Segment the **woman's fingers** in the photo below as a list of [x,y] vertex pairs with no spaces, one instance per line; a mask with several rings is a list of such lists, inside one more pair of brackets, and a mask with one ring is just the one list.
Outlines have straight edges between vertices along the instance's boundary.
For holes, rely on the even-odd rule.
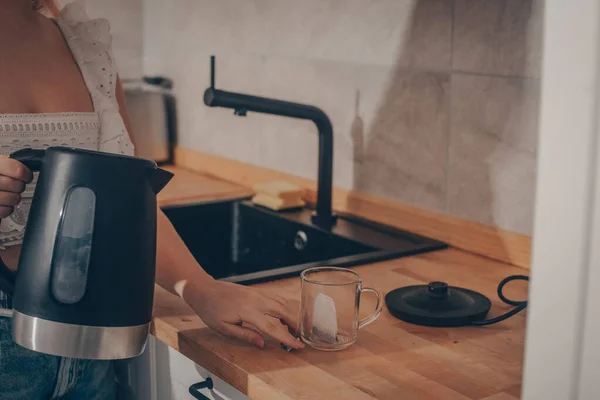
[[5,218],[9,216],[13,213],[14,209],[14,207],[2,206],[0,206],[0,219]]
[[18,193],[14,193],[10,192],[0,191],[0,206],[11,207],[18,205],[21,200],[21,195]]
[[296,332],[298,328],[297,317],[297,312],[295,312],[291,309],[277,302],[271,301],[267,306],[266,313],[273,317],[277,318],[290,327],[292,331]]
[[279,319],[290,327],[295,333],[298,328],[297,318],[299,307],[299,302],[295,300],[290,300],[269,291],[263,290],[261,292],[264,298],[266,298],[265,305],[267,313]]
[[25,182],[20,180],[11,178],[7,176],[0,176],[0,191],[3,191],[15,193],[22,193],[25,189]]
[[26,183],[30,183],[33,179],[33,175],[32,171],[28,169],[25,165],[20,162],[5,156],[0,158],[0,175],[19,180]]
[[[20,203],[21,199],[21,194],[18,192],[2,191],[6,189],[0,186],[0,219],[5,218],[11,215],[14,211],[14,207]],[[0,177],[0,182],[4,177]]]
[[281,343],[295,349],[299,349],[304,348],[304,344],[299,340],[293,337],[289,332],[288,328],[279,321],[280,315],[276,318],[265,314],[261,314],[257,312],[253,312],[248,317],[246,321],[256,327],[261,332],[271,337]]
[[260,348],[264,348],[264,338],[257,332],[249,328],[241,326],[237,324],[228,324],[226,323],[221,326],[221,332],[226,335],[239,339],[243,341],[254,345]]
[[289,318],[292,318],[292,322],[281,321],[285,323],[290,327],[290,331],[296,333],[294,334],[299,334],[299,320],[298,320],[300,308],[300,302],[296,300],[291,300],[289,299],[285,301],[284,307],[285,307],[287,311],[287,315],[289,315]]
[[297,300],[287,299],[284,304],[284,305],[289,311],[295,315],[299,315],[298,314],[300,310],[300,302]]
[[283,297],[274,293],[267,291],[263,291],[262,294],[266,297],[282,305],[285,305],[286,303],[286,299]]
[[25,189],[26,184],[33,180],[33,173],[22,163],[5,156],[0,156],[0,218],[5,218],[12,214],[15,206],[19,204],[21,200],[21,194]]

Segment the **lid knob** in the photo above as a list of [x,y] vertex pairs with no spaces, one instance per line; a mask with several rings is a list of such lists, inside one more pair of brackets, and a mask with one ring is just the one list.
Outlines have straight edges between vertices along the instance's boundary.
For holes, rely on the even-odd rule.
[[428,288],[429,296],[433,298],[445,298],[448,294],[448,284],[444,282],[440,282],[436,281],[435,282],[431,282],[428,284]]

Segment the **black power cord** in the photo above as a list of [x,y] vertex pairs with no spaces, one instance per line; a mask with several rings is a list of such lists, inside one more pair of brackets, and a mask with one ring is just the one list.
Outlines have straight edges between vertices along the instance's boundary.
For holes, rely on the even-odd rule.
[[529,281],[529,277],[524,275],[512,275],[504,279],[499,283],[497,291],[498,297],[505,303],[509,305],[515,306],[515,308],[508,312],[500,316],[485,320],[472,322],[472,325],[479,326],[484,326],[494,324],[503,321],[524,310],[527,306],[528,301],[516,301],[509,299],[505,296],[503,292],[504,286],[508,283],[512,281],[518,280]]

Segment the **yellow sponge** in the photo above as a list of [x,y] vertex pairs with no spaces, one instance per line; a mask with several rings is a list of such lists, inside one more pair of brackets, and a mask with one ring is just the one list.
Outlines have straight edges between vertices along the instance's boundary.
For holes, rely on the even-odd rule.
[[287,200],[294,201],[301,199],[303,193],[302,189],[288,182],[284,181],[273,181],[271,182],[263,183],[255,185],[253,189],[258,194],[263,194],[274,197],[283,198]]
[[303,207],[306,203],[300,198],[290,200],[261,193],[257,193],[252,199],[253,203],[276,211],[295,208]]

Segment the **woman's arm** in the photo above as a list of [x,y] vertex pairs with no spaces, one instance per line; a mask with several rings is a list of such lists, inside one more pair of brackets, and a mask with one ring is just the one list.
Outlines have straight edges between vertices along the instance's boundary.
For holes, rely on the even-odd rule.
[[[241,339],[260,347],[264,347],[264,339],[259,332],[270,336],[296,350],[305,346],[291,335],[288,329],[281,321],[296,331],[296,315],[286,308],[284,300],[275,296],[268,295],[254,288],[215,280],[202,269],[193,256],[164,213],[158,208],[157,223],[157,261],[156,282],[165,289],[183,298],[209,327],[224,334]],[[128,132],[132,132],[132,127],[126,108],[125,98],[120,79],[117,79],[117,98],[122,116]],[[242,326],[243,323],[251,325],[254,329]]]

